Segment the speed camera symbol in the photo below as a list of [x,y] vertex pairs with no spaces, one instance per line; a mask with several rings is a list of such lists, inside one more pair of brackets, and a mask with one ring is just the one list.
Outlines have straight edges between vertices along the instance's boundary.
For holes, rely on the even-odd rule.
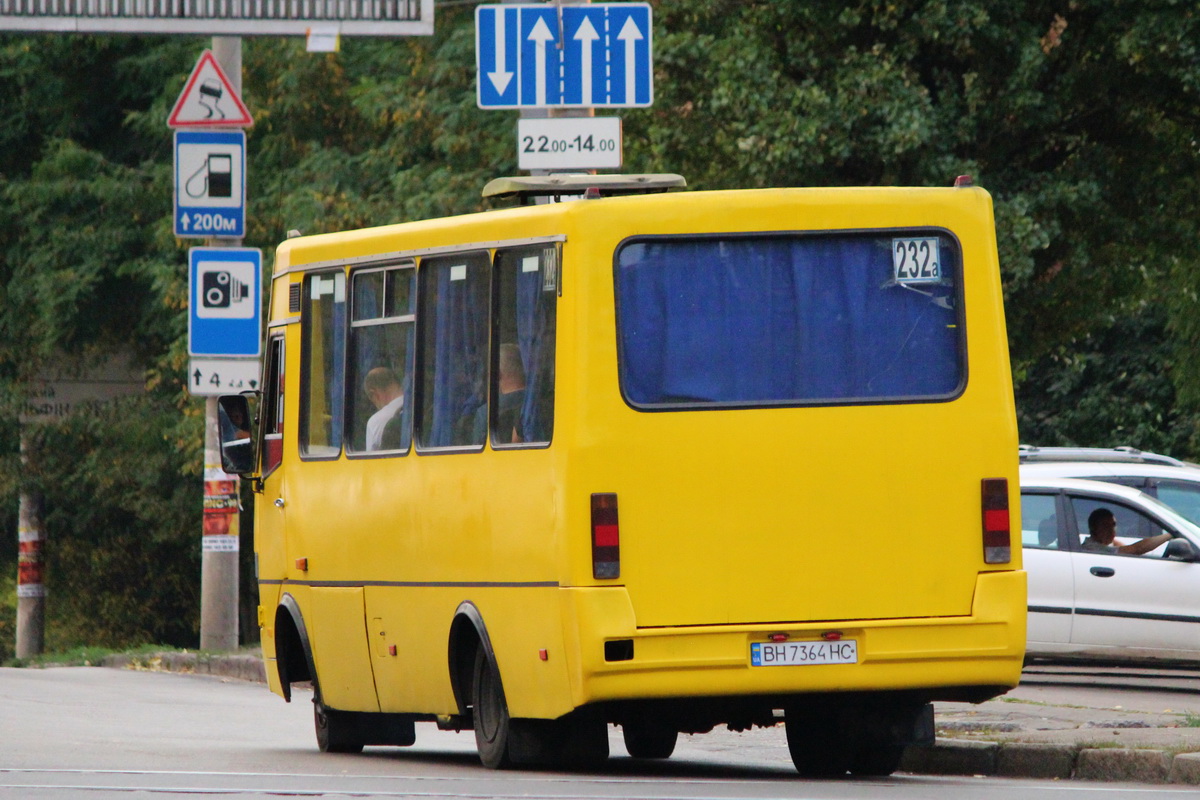
[[255,316],[254,266],[248,262],[222,261],[199,262],[197,273],[198,282],[195,288],[195,301],[196,316],[202,318],[229,318],[248,319]]
[[232,303],[240,302],[248,296],[250,287],[246,284],[232,277],[229,271],[225,270],[204,273],[202,283],[203,303],[206,308],[228,308]]

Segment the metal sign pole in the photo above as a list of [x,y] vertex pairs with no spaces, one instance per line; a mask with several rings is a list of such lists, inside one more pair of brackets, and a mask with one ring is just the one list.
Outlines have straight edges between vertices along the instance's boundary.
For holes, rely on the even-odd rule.
[[[205,402],[204,493],[204,519],[202,539],[200,649],[210,651],[231,651],[237,649],[239,642],[238,615],[239,587],[239,515],[235,508],[230,514],[228,494],[237,492],[237,477],[233,476],[231,482],[221,468],[219,452],[217,398],[209,396]],[[212,51],[237,93],[241,94],[242,64],[241,38],[233,36],[213,36]],[[214,239],[209,243],[215,246],[239,246],[241,239]]]

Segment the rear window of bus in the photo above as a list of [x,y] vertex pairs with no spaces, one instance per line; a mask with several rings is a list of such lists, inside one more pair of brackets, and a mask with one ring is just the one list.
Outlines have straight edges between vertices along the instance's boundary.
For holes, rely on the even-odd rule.
[[911,402],[951,399],[962,391],[966,372],[958,242],[942,229],[819,234],[787,234],[633,238],[620,245],[615,259],[620,379],[624,398],[635,408],[648,409]]

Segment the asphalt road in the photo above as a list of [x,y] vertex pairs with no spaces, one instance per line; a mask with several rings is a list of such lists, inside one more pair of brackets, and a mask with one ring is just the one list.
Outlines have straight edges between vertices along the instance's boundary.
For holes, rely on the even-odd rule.
[[430,725],[418,725],[418,743],[412,748],[371,748],[358,756],[321,754],[315,749],[310,704],[303,692],[289,705],[258,684],[201,676],[89,668],[0,669],[0,797],[35,800],[226,797],[506,798],[539,799],[616,798],[701,800],[735,798],[876,798],[954,800],[1044,800],[1083,796],[1134,798],[1195,795],[1195,786],[1146,786],[902,775],[876,780],[804,781],[792,769],[781,729],[684,737],[674,757],[667,762],[639,762],[627,757],[614,728],[611,758],[604,770],[583,774],[551,772],[491,772],[478,765],[472,735],[439,732]]

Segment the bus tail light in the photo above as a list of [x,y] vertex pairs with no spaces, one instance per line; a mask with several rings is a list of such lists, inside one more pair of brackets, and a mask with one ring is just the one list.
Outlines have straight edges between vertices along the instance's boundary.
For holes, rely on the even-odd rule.
[[1011,562],[1010,522],[1007,479],[995,478],[982,480],[982,509],[984,562],[990,564],[1002,564]]
[[620,576],[619,528],[617,504],[617,497],[615,493],[592,493],[591,498],[591,521],[593,576],[597,579],[614,579]]

